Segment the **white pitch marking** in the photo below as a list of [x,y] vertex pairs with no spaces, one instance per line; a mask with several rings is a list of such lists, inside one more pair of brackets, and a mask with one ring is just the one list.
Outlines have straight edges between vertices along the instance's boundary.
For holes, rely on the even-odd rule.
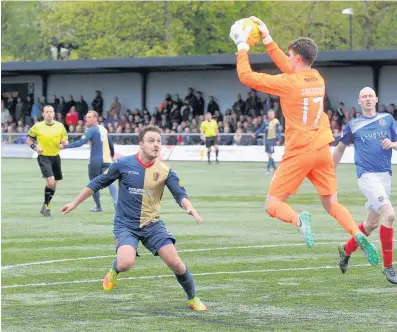
[[[192,274],[196,277],[200,276],[221,275],[249,274],[256,273],[263,273],[297,271],[321,270],[328,269],[338,269],[338,266],[320,266],[316,267],[289,268],[273,269],[252,270],[234,271],[207,272]],[[1,289],[19,288],[26,287],[30,287],[51,286],[73,284],[102,282],[102,279],[92,279],[90,280],[61,281],[60,282],[44,283],[18,284],[2,286],[1,285]],[[133,280],[148,279],[165,278],[176,277],[172,274],[167,275],[163,275],[143,276],[132,277],[120,278],[117,280]],[[358,265],[351,265],[351,267],[368,267],[372,265],[367,264],[360,264]]]
[[[306,243],[293,243],[289,244],[272,244],[266,245],[244,246],[225,247],[211,248],[206,248],[186,249],[178,250],[178,253],[201,252],[214,251],[228,250],[239,249],[258,249],[267,248],[290,247],[297,247],[306,246]],[[1,270],[3,270],[20,267],[36,265],[40,265],[65,262],[74,261],[92,260],[95,259],[116,257],[114,255],[106,255],[102,256],[92,256],[76,258],[71,258],[55,260],[42,261],[32,262],[10,265],[1,266]],[[320,242],[315,244],[315,246],[320,245],[335,245],[341,242]],[[147,255],[151,255],[151,253],[144,253],[139,256]]]

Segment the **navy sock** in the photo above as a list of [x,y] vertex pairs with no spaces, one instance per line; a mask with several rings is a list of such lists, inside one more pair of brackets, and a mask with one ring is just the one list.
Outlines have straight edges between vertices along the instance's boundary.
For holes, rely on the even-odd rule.
[[267,171],[270,171],[271,164],[271,160],[273,159],[269,158],[269,160],[267,164]]
[[186,267],[186,272],[182,275],[175,274],[176,277],[179,283],[180,283],[187,295],[188,300],[192,299],[196,294],[195,291],[195,287],[193,278],[187,266]]
[[97,193],[96,191],[93,195],[93,198],[95,202],[98,209],[101,209],[100,196],[100,194],[98,190]]
[[117,269],[117,256],[114,260],[113,265],[113,267],[112,267],[115,272],[117,273],[121,272]]
[[271,167],[275,168],[274,159],[273,158],[269,158],[268,169],[269,171]]

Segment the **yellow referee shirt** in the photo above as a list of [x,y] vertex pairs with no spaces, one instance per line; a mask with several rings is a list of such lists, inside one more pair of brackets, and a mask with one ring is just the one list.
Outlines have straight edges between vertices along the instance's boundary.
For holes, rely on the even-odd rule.
[[33,126],[28,133],[29,136],[36,139],[39,147],[43,149],[42,156],[57,156],[60,151],[60,144],[62,140],[67,140],[68,136],[65,128],[63,124],[57,121],[56,121],[51,125],[46,124],[45,121],[41,121]]
[[205,137],[213,137],[217,135],[218,127],[216,120],[213,119],[209,121],[207,120],[206,120],[201,123],[200,130],[204,133]]

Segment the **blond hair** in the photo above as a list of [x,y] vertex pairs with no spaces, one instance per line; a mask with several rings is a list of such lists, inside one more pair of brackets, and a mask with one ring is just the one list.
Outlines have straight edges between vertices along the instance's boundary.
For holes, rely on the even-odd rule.
[[89,113],[93,114],[94,118],[98,119],[99,117],[99,116],[98,112],[97,112],[93,110],[90,110],[86,113],[88,114]]

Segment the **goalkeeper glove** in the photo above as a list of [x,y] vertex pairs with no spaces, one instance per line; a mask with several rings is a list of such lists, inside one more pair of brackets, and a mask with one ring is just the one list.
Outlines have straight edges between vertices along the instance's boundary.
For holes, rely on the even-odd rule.
[[243,20],[239,20],[234,23],[231,27],[230,33],[229,35],[230,37],[234,42],[237,46],[238,51],[243,50],[244,50],[248,51],[250,48],[247,42],[248,39],[250,35],[252,29],[247,27],[244,31],[243,29]]
[[269,30],[264,22],[258,18],[254,16],[251,16],[250,19],[255,22],[259,25],[259,28],[258,28],[261,33],[263,40],[264,45],[272,43],[273,41],[272,37],[270,35]]

